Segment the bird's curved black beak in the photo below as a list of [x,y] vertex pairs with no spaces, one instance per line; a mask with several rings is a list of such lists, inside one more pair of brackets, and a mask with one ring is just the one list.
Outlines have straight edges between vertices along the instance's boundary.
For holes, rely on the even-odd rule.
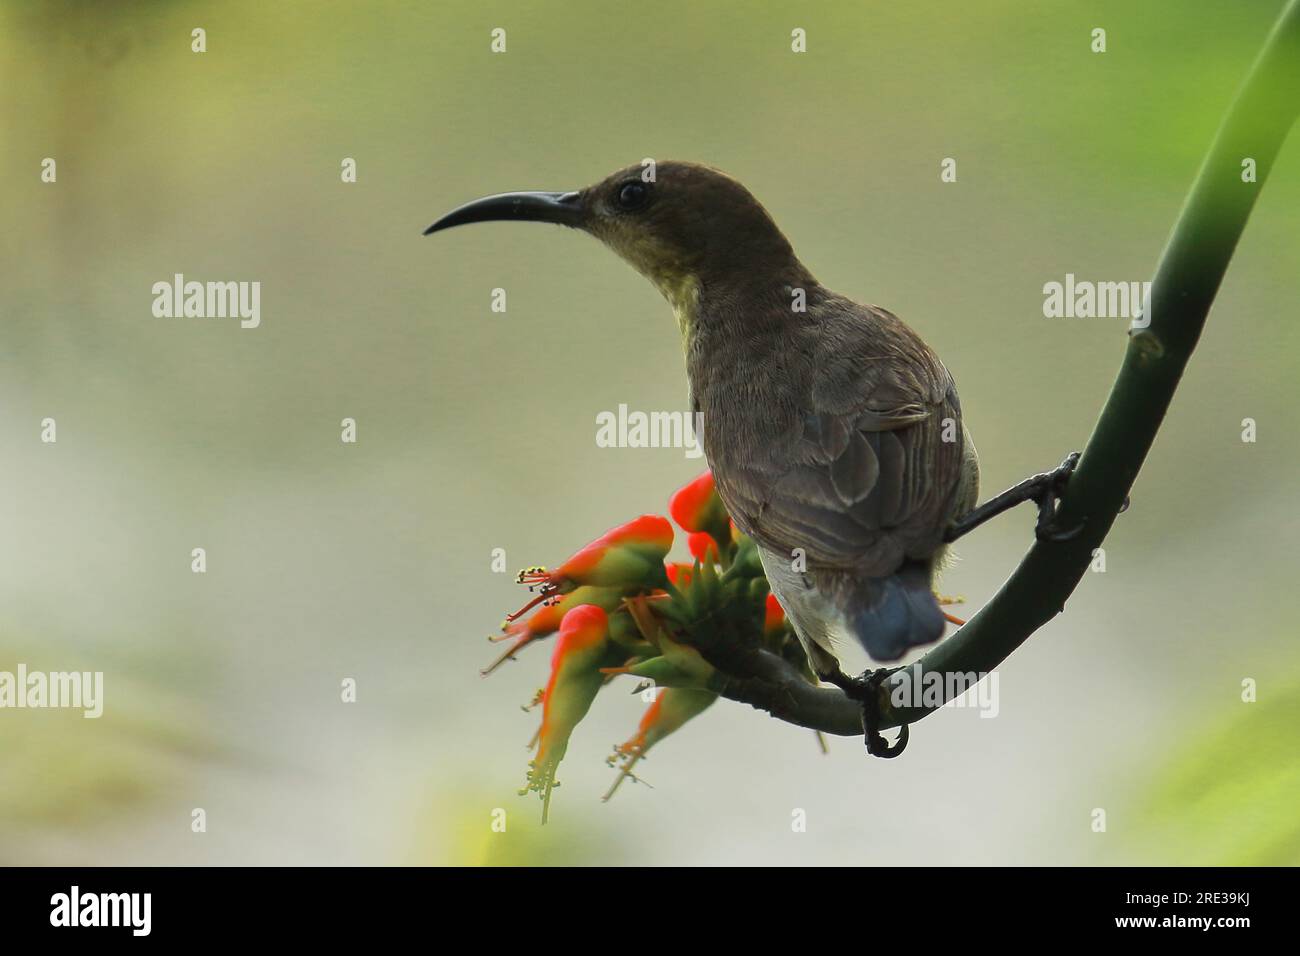
[[463,224],[492,221],[537,221],[575,227],[581,224],[583,213],[580,192],[509,192],[477,199],[457,208],[438,219],[424,231],[425,235]]

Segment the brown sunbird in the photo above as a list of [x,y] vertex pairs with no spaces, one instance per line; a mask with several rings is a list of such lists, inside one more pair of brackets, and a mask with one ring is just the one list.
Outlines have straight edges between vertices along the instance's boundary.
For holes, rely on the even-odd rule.
[[1021,500],[1039,502],[1039,536],[1063,536],[1050,527],[1055,503],[1077,455],[1051,473],[1035,476],[977,509],[978,457],[964,425],[954,379],[929,346],[899,318],[879,306],[859,304],[822,286],[805,267],[767,211],[740,182],[711,167],[685,162],[661,162],[652,167],[632,165],[578,192],[510,192],[473,201],[445,215],[425,230],[425,235],[457,225],[494,220],[542,221],[580,229],[602,241],[654,284],[672,306],[682,334],[692,407],[702,425],[702,444],[720,496],[736,525],[757,543],[767,576],[817,675],[862,700],[869,751],[886,756],[901,751],[907,730],[891,752],[874,727],[874,683],[885,671],[848,679],[838,666],[837,643],[854,639],[877,661],[888,662],[941,637],[946,622],[933,590],[933,578],[950,541]]

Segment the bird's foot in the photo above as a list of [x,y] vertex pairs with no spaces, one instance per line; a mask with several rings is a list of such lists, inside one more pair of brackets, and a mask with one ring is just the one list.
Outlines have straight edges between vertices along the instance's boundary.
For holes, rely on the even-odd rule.
[[825,680],[839,687],[850,699],[860,702],[866,749],[873,756],[889,759],[899,756],[907,745],[909,738],[908,724],[902,724],[899,729],[899,735],[892,744],[880,734],[880,686],[897,668],[881,668],[867,671],[856,677],[850,677],[837,669],[832,673],[824,676]]
[[1080,453],[1072,452],[1056,469],[1030,477],[955,520],[946,530],[944,538],[946,542],[954,541],[996,516],[1024,501],[1034,501],[1038,508],[1038,517],[1035,528],[1035,534],[1039,541],[1066,541],[1078,535],[1086,523],[1086,519],[1067,529],[1057,527],[1057,505],[1080,458]]
[[1058,503],[1080,458],[1080,452],[1072,452],[1056,469],[1043,475],[1033,477],[1040,480],[1039,488],[1032,497],[1038,507],[1038,517],[1035,528],[1035,537],[1041,541],[1064,541],[1075,537],[1084,527],[1086,519],[1067,529],[1062,529],[1056,526],[1056,511]]

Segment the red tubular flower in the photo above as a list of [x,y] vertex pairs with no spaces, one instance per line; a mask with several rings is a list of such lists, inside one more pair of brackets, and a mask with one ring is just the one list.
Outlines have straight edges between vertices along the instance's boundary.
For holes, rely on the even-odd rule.
[[626,758],[618,777],[603,799],[609,800],[623,780],[630,776],[634,766],[650,748],[709,707],[719,696],[714,692],[697,689],[669,687],[662,690],[642,717],[636,735],[616,749],[616,757]]
[[670,513],[679,526],[689,532],[710,534],[721,547],[731,543],[730,520],[717,492],[711,471],[707,471],[675,492],[670,499]]
[[558,594],[567,593],[582,585],[622,588],[657,587],[665,581],[664,559],[672,545],[673,531],[668,520],[658,515],[644,515],[606,533],[577,552],[554,571],[534,567],[519,574],[518,582],[528,584],[540,593],[509,620],[514,620],[534,606]]
[[774,594],[770,593],[766,596],[765,603],[764,634],[770,635],[784,627],[786,620],[784,611]]
[[513,641],[505,651],[480,673],[485,676],[491,673],[507,660],[513,659],[518,652],[533,641],[546,637],[560,629],[564,617],[571,610],[582,605],[595,605],[608,612],[618,607],[622,600],[622,590],[615,588],[602,588],[586,586],[578,588],[553,603],[545,604],[525,620],[508,620],[502,627],[503,634],[489,639],[496,641],[509,640]]
[[706,532],[693,532],[688,537],[688,547],[692,556],[702,564],[715,564],[719,563],[720,550],[712,535]]
[[705,531],[710,512],[720,506],[720,502],[717,498],[714,481],[711,471],[706,471],[676,491],[670,498],[669,510],[673,518],[681,527],[689,532]]
[[523,792],[535,791],[541,794],[543,801],[543,823],[547,821],[551,793],[556,784],[555,773],[566,752],[569,739],[574,729],[587,713],[605,678],[600,670],[608,649],[608,620],[605,610],[593,605],[583,605],[566,612],[552,659],[551,675],[543,696],[543,718],[538,737],[538,750],[528,775],[528,785]]
[[666,563],[666,571],[668,579],[674,586],[683,587],[689,585],[694,571],[694,565],[682,562]]

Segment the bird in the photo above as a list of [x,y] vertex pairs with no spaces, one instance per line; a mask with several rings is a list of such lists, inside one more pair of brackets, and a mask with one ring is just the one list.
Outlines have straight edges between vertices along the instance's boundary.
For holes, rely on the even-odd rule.
[[1032,498],[1040,503],[1040,532],[1051,534],[1052,507],[1069,471],[1037,475],[978,509],[979,457],[964,421],[954,379],[932,348],[896,315],[877,305],[861,304],[822,285],[802,262],[768,211],[737,178],[694,161],[630,165],[583,189],[564,192],[511,192],[471,201],[438,218],[423,234],[485,221],[538,221],[576,228],[596,238],[651,282],[671,306],[682,338],[690,403],[718,494],[736,526],[756,543],[770,585],[818,678],[862,701],[868,751],[891,757],[906,745],[906,724],[892,748],[874,728],[874,691],[887,668],[848,678],[838,663],[844,645],[856,642],[875,662],[888,663],[941,638],[947,624],[933,587],[955,538],[1017,502]]

